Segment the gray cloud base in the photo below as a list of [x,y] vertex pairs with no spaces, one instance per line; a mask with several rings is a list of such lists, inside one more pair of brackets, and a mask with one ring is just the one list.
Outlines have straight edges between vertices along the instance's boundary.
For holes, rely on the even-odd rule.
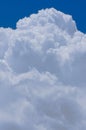
[[3,130],[37,130],[77,130],[86,129],[86,107],[85,103],[86,99],[85,93],[86,89],[86,65],[85,67],[86,61],[86,35],[79,31],[77,29],[76,25],[71,16],[60,12],[52,8],[51,9],[41,10],[38,14],[34,14],[27,18],[24,18],[18,21],[16,30],[0,28],[0,129]]

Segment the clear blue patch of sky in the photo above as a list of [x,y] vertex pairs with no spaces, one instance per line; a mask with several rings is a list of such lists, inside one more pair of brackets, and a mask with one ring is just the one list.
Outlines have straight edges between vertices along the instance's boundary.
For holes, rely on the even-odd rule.
[[10,27],[14,28],[16,27],[16,23],[19,19],[24,17],[27,16],[28,16],[33,13],[37,13],[40,9],[53,7],[56,8],[56,9],[68,14],[72,15],[74,20],[76,21],[77,26],[79,30],[86,33],[86,0],[0,0],[0,27]]

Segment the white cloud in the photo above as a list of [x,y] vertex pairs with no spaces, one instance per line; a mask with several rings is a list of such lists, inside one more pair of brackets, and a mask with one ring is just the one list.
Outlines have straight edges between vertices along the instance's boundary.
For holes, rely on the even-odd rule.
[[10,29],[0,28],[0,129],[3,130],[29,130],[27,129],[34,130],[58,130],[56,129],[63,130],[77,130],[86,129],[86,107],[85,103],[86,99],[85,93],[86,89],[85,87],[86,83],[86,44],[85,46],[86,40],[86,35],[77,30],[76,25],[71,16],[62,13],[52,8],[51,9],[41,10],[38,14],[34,14],[27,18],[22,19],[18,21],[16,30]]

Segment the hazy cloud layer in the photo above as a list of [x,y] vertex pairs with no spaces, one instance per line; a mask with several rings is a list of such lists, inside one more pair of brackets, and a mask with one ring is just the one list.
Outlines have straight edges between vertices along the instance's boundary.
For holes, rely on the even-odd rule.
[[78,31],[75,23],[70,15],[66,15],[52,8],[51,9],[41,10],[38,14],[34,14],[27,18],[24,18],[18,21],[17,26],[15,30],[11,29],[0,28],[0,130],[60,130],[86,130],[86,86],[86,35],[79,31]]

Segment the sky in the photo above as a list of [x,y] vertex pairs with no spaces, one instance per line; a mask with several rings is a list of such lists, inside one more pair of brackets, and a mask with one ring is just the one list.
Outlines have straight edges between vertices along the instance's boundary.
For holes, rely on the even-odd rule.
[[83,0],[30,0],[32,1],[28,0],[13,0],[15,1],[10,0],[6,1],[8,0],[0,0],[0,27],[10,27],[14,28],[16,27],[16,23],[19,19],[24,17],[27,16],[28,16],[33,13],[37,13],[38,11],[39,10],[43,8],[48,8],[52,7],[56,8],[56,9],[68,14],[72,15],[74,20],[75,20],[78,28],[80,30],[83,32],[86,32],[86,19],[85,15],[86,9],[86,2],[85,0],[81,1]]

